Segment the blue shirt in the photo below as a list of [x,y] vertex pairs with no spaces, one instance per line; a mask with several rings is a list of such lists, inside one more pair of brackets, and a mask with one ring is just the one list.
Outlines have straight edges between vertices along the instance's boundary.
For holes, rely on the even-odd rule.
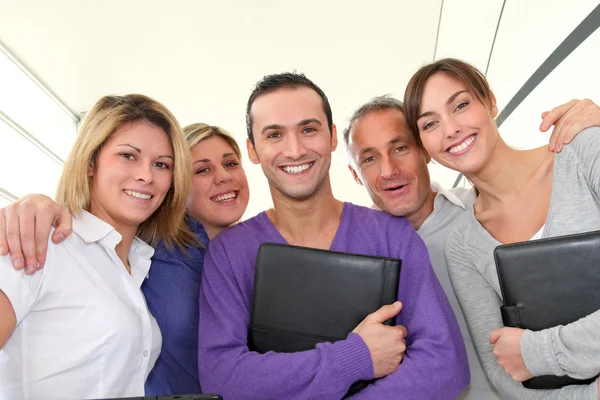
[[161,242],[157,247],[153,257],[148,279],[143,283],[142,288],[150,311],[157,321],[163,337],[162,349],[159,357],[145,384],[146,396],[196,394],[201,392],[198,376],[198,333],[199,311],[199,295],[204,256],[209,243],[209,239],[202,225],[188,216],[188,225],[204,248],[192,247],[186,248],[187,256],[176,246],[170,250]]

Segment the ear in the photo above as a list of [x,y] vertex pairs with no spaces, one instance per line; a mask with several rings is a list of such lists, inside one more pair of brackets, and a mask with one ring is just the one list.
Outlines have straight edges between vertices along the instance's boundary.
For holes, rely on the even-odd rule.
[[246,141],[248,156],[252,163],[256,164],[260,164],[260,161],[254,146],[248,137]]
[[428,165],[431,160],[431,156],[428,153],[427,151],[423,150],[422,151],[426,162]]
[[88,177],[92,177],[94,174],[95,166],[95,162],[93,161],[92,160],[88,166]]
[[490,98],[491,102],[490,107],[490,113],[492,118],[496,118],[498,114],[498,110],[497,105],[496,98],[493,92],[490,92]]
[[348,163],[348,168],[350,171],[354,179],[359,185],[364,186],[362,182],[354,168],[349,164]]
[[338,144],[337,135],[337,129],[335,124],[332,125],[331,136],[331,150],[332,152],[336,150]]

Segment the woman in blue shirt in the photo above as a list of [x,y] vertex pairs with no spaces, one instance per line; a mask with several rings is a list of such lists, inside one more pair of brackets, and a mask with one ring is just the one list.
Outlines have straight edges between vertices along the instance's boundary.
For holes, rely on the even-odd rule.
[[240,220],[247,207],[249,196],[247,179],[241,164],[241,152],[234,138],[221,128],[200,123],[185,127],[184,131],[192,156],[192,186],[187,203],[187,225],[200,242],[199,246],[186,248],[186,253],[178,248],[169,248],[161,242],[156,248],[149,274],[142,287],[149,309],[156,319],[163,335],[163,343],[161,353],[146,382],[146,395],[188,394],[201,392],[198,377],[198,303],[204,255],[210,240],[227,227]]

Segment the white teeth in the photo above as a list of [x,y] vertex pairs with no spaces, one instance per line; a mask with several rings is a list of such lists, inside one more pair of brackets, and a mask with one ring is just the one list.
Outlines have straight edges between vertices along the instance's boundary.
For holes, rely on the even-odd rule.
[[470,145],[475,139],[475,137],[474,136],[470,136],[464,141],[460,144],[456,146],[451,147],[448,151],[451,153],[455,153],[460,151],[464,149]]
[[220,202],[228,201],[233,199],[236,198],[235,192],[231,192],[223,195],[220,195],[212,199],[213,201]]
[[129,190],[125,190],[125,193],[133,197],[141,199],[149,199],[153,196],[149,195],[140,193]]
[[288,166],[282,167],[283,170],[288,173],[295,174],[302,172],[306,170],[311,167],[312,163],[296,166]]

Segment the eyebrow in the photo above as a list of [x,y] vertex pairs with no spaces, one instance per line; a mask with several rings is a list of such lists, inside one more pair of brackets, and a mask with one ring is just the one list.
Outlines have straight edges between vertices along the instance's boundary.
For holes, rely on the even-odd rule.
[[[387,145],[395,144],[402,141],[404,139],[401,137],[397,137],[388,141]],[[376,148],[372,147],[368,147],[362,150],[361,150],[360,154],[361,156],[374,150]]]
[[[125,147],[129,147],[135,150],[139,153],[142,153],[140,149],[130,144],[120,144],[116,146]],[[156,158],[169,158],[173,161],[174,157],[170,155],[161,155]]]
[[[208,163],[212,161],[208,159],[199,159],[193,162],[193,164],[195,164],[201,162],[206,162]],[[231,153],[224,153],[222,157],[224,159],[231,156],[236,155],[234,152],[229,152]]]
[[[469,91],[465,89],[457,92],[450,96],[446,102],[445,105],[448,105],[454,101],[459,95],[463,93],[467,92]],[[433,112],[429,111],[428,111],[421,114],[417,117],[417,120],[423,117],[428,116],[434,114]]]
[[[295,125],[299,127],[304,126],[305,126],[309,124],[314,123],[320,126],[324,125],[323,124],[319,119],[315,118],[309,118],[307,119],[302,120]],[[274,124],[273,124],[265,126],[261,131],[261,135],[262,134],[269,130],[279,130],[284,129],[284,125]]]

